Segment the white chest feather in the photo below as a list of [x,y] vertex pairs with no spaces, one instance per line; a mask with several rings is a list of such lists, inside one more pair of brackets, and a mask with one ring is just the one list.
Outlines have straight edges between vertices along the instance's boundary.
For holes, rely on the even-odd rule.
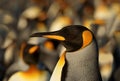
[[8,81],[48,81],[49,74],[46,72],[41,72],[27,73],[22,72],[18,72],[14,74]]

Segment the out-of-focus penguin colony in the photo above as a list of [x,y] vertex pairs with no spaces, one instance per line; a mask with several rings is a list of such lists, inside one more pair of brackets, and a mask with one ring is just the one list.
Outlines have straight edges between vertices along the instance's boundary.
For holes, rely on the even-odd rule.
[[[10,77],[12,77],[14,73],[21,71],[25,71],[29,68],[29,64],[34,63],[32,64],[38,66],[40,71],[44,73],[40,75],[38,71],[34,73],[38,74],[43,77],[38,81],[49,81],[49,79],[58,60],[61,53],[64,49],[59,43],[59,42],[45,38],[29,38],[30,35],[36,32],[42,32],[55,31],[69,25],[82,25],[89,28],[94,34],[97,40],[99,51],[99,62],[100,70],[103,81],[120,81],[120,27],[120,0],[66,0],[0,0],[0,81],[8,81]],[[39,53],[38,57],[34,58],[38,60],[33,61],[29,60],[30,58],[34,60],[33,56],[29,56],[25,58],[23,58],[24,53],[28,53],[28,52],[27,52],[23,50],[28,50],[29,52],[29,53],[33,53],[33,51],[38,49]],[[25,76],[29,76],[32,77],[32,75],[28,75],[31,73],[27,73],[29,74]],[[26,64],[23,60],[27,61],[25,60],[28,59]],[[29,50],[30,48],[32,50],[30,51]],[[27,80],[25,81],[29,81],[31,80]],[[14,80],[17,81],[19,80]]]

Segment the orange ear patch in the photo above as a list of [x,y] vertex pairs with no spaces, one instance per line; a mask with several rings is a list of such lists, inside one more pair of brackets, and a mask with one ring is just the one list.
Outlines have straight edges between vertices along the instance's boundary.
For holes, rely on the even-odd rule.
[[83,37],[83,44],[82,48],[90,44],[93,38],[92,33],[89,31],[84,31],[82,35]]
[[29,54],[33,54],[39,47],[37,46],[33,46],[33,47],[29,49]]
[[57,35],[45,35],[42,37],[51,38],[49,39],[54,39],[62,41],[66,40],[65,39],[64,37]]
[[46,49],[47,48],[49,50],[54,50],[54,46],[52,42],[50,41],[46,41],[44,45]]

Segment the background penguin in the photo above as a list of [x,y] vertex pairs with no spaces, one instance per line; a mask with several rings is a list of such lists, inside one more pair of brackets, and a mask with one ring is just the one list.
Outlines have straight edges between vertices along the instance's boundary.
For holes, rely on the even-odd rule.
[[55,40],[51,40],[46,38],[41,37],[39,38],[30,38],[28,42],[28,43],[36,45],[38,44],[40,47],[40,52],[41,52],[39,60],[39,64],[38,64],[41,68],[42,63],[43,64],[47,67],[51,74],[51,72],[53,72],[55,66],[59,58],[59,42]]
[[[20,71],[24,71],[28,69],[28,65],[24,62],[21,56],[23,56],[21,54],[23,51],[25,45],[25,41],[24,43],[23,41],[20,47],[18,46],[15,47],[15,55],[14,53],[15,57],[14,55],[15,59],[14,61],[6,70],[5,76],[3,80],[4,81],[8,81],[8,80],[11,76],[12,75],[17,72]],[[13,68],[14,68],[14,69],[13,70]]]
[[0,80],[2,81],[5,75],[6,71],[6,70],[14,61],[14,55],[13,57],[14,53],[15,43],[14,38],[12,38],[11,33],[10,35],[11,30],[7,25],[1,24],[0,25]]
[[113,52],[114,46],[115,45],[114,40],[111,39],[111,40],[106,43],[108,44],[106,44],[102,47],[99,48],[99,62],[100,70],[102,78],[103,81],[108,81],[109,78],[112,72],[113,60],[113,54],[112,56]]
[[25,71],[21,71],[17,72],[11,76],[8,80],[9,81],[17,81],[15,80],[20,81],[48,81],[50,75],[48,71],[42,70],[39,69],[37,65],[39,61],[39,57],[40,51],[39,46],[35,45],[28,44],[24,44],[23,47],[22,52],[21,50],[22,54],[21,52],[21,57],[22,57],[25,63],[29,65],[29,68]]
[[59,42],[58,42],[54,40],[47,39],[47,40],[43,42],[45,43],[40,44],[40,48],[42,51],[41,50],[42,54],[41,52],[40,56],[39,60],[40,58],[40,63],[43,62],[41,63],[45,64],[45,66],[50,70],[48,71],[53,72],[55,66],[59,58],[59,51],[58,46],[59,48]]
[[116,41],[116,46],[114,46],[113,57],[114,59],[113,64],[113,68],[112,73],[108,81],[120,81],[120,76],[119,78],[120,72],[120,31],[115,31],[114,35],[115,43]]
[[55,68],[51,77],[50,81],[56,81],[54,80],[61,81],[102,81],[99,69],[98,62],[98,51],[97,44],[95,38],[90,30],[89,31],[86,27],[79,25],[73,25],[65,27],[64,28],[58,31],[52,32],[36,33],[30,36],[33,37],[44,37],[54,39],[61,41],[62,45],[66,48],[66,50],[61,56]]
[[4,26],[6,25],[0,24],[0,80],[2,81],[5,71],[4,59],[4,55],[6,50],[5,48],[2,48],[2,46],[7,35],[9,31],[8,32],[8,27]]

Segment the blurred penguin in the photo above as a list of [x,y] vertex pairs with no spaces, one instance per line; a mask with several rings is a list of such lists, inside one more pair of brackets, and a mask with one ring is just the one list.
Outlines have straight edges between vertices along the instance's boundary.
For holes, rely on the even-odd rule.
[[0,80],[2,81],[3,78],[5,74],[7,68],[13,63],[14,59],[13,55],[14,55],[15,42],[13,38],[11,36],[10,31],[11,31],[6,25],[2,24],[0,24]]
[[66,16],[60,16],[56,17],[56,18],[51,25],[49,31],[54,31],[59,30],[65,26],[71,25],[72,23],[72,19],[70,17]]
[[19,71],[15,73],[12,75],[11,76],[8,80],[9,81],[17,81],[15,80],[22,81],[48,81],[49,80],[49,76],[50,76],[49,72],[43,69],[39,69],[37,65],[39,61],[40,50],[39,46],[35,45],[27,44],[25,43],[23,46],[22,50],[20,55],[25,63],[29,66],[27,70],[23,71]]
[[57,62],[59,58],[59,52],[58,48],[59,46],[59,42],[55,41],[56,40],[51,40],[47,39],[44,43],[40,45],[40,47],[42,51],[43,54],[40,55],[40,62],[44,63],[48,68],[51,73],[52,73]]
[[29,44],[33,44],[41,46],[40,47],[41,52],[39,60],[39,65],[38,63],[39,67],[43,68],[42,65],[45,65],[48,69],[50,72],[51,74],[59,58],[59,51],[58,46],[59,48],[59,42],[58,42],[54,40],[50,40],[46,38],[41,38],[43,37],[39,38],[33,37],[35,38],[30,38],[28,42]]
[[113,52],[114,63],[113,64],[113,70],[111,76],[108,81],[120,81],[120,76],[119,78],[120,72],[120,31],[116,31],[114,34],[114,38],[116,42],[116,44],[115,48]]

